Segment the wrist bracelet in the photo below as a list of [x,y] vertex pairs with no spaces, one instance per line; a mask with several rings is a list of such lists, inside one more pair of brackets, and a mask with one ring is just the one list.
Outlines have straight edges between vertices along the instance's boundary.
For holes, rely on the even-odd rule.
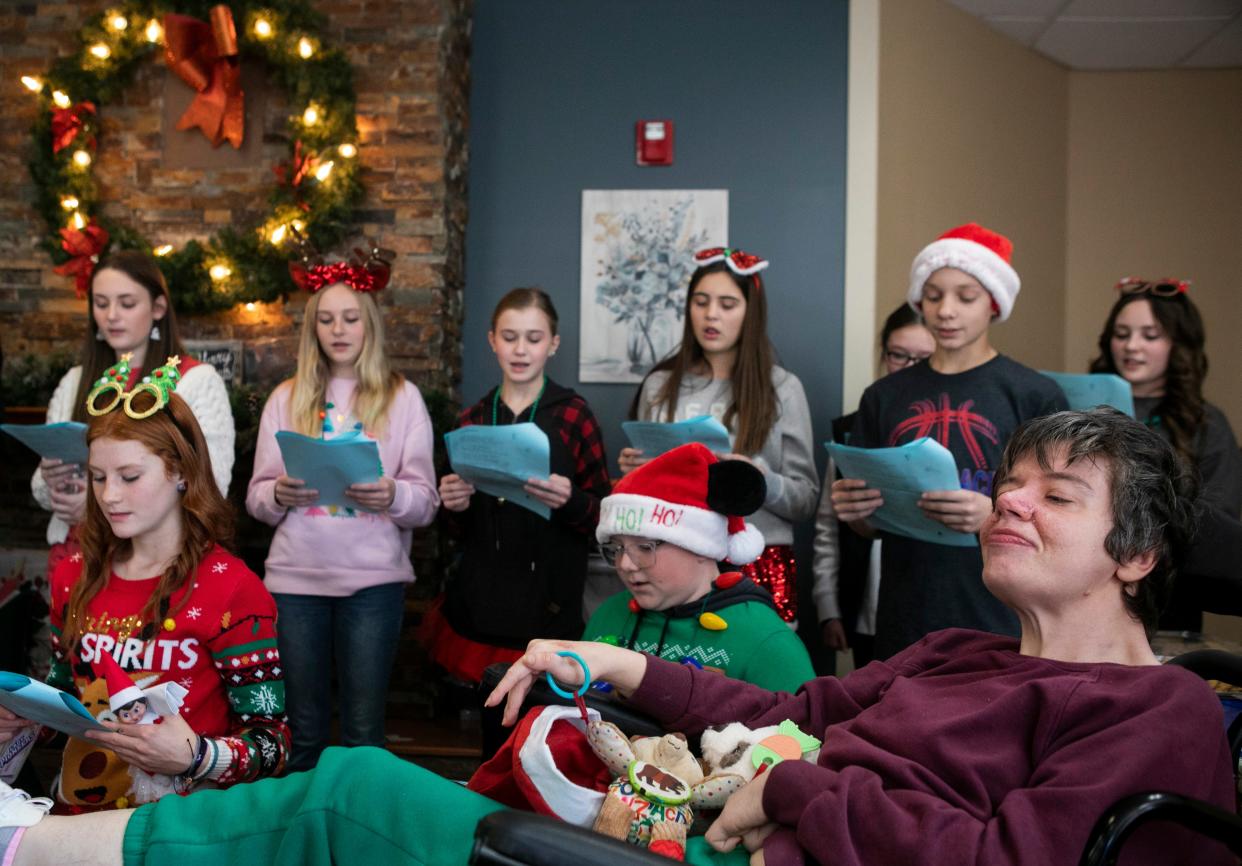
[[190,765],[181,775],[188,778],[193,778],[203,762],[206,754],[208,738],[196,734],[198,741],[197,746],[194,750],[194,756]]

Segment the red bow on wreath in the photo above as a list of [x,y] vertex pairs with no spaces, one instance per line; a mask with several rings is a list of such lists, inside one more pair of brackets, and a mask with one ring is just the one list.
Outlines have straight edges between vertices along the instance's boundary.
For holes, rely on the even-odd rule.
[[769,261],[737,249],[722,247],[700,250],[693,255],[696,266],[704,266],[720,261],[724,261],[732,272],[740,276],[747,276],[755,274],[769,266]]
[[295,143],[294,152],[291,159],[286,163],[280,163],[273,166],[273,170],[280,185],[287,185],[295,191],[295,196],[303,210],[309,210],[309,205],[301,201],[297,191],[307,174],[315,170],[319,162],[318,157],[310,150],[303,151],[302,141],[298,139]]
[[226,139],[236,148],[241,148],[244,134],[244,94],[240,85],[240,69],[238,59],[238,40],[231,10],[221,3],[210,10],[210,24],[188,16],[169,13],[164,16],[165,44],[165,59],[169,69],[199,93],[177,123],[178,131],[199,127],[215,148]]
[[86,296],[94,269],[109,241],[109,233],[92,218],[88,225],[80,230],[69,227],[61,228],[62,247],[71,257],[68,261],[54,268],[55,274],[75,276],[75,287],[78,298],[82,298]]
[[94,115],[96,111],[95,105],[88,101],[79,103],[68,108],[54,110],[52,114],[51,126],[52,136],[52,151],[56,153],[69,146],[86,127],[86,114]]

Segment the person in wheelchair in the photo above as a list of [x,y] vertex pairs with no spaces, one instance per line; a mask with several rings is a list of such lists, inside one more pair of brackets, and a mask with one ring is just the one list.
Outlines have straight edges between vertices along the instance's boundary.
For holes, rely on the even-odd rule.
[[[688,862],[769,864],[1057,864],[1075,861],[1098,815],[1123,796],[1157,788],[1233,808],[1234,796],[1220,705],[1207,685],[1185,669],[1159,666],[1148,641],[1193,521],[1191,477],[1169,446],[1152,430],[1110,409],[1052,414],[1027,423],[1010,440],[997,475],[993,511],[980,533],[986,583],[1021,619],[1019,640],[952,628],[842,678],[824,677],[807,682],[794,694],[775,692],[616,646],[590,642],[534,641],[487,699],[514,722],[534,681],[549,673],[565,684],[582,682],[582,668],[559,651],[577,652],[595,679],[607,679],[630,703],[672,729],[693,733],[720,722],[742,721],[754,727],[789,719],[824,740],[817,764],[786,760],[733,795],[704,838],[690,839]],[[316,772],[160,801],[134,811],[48,819],[16,792],[1,797],[0,859],[15,863],[294,863],[348,860],[408,864],[466,863],[475,822],[502,806],[376,749],[329,749]],[[1126,850],[1125,864],[1232,863],[1225,848],[1169,827],[1149,824]]]

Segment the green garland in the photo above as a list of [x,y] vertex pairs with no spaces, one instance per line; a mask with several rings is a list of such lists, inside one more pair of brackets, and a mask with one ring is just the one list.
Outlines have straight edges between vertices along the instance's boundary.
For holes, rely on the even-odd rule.
[[[134,1],[118,3],[88,21],[78,33],[78,51],[55,62],[44,80],[26,80],[27,87],[38,90],[41,106],[33,128],[33,151],[29,166],[36,190],[35,204],[50,230],[42,243],[57,265],[71,258],[63,248],[60,232],[80,213],[79,221],[94,219],[109,232],[113,247],[163,252],[158,259],[178,313],[201,313],[229,308],[240,302],[276,300],[294,288],[287,269],[292,231],[273,231],[298,221],[306,238],[318,249],[328,249],[349,231],[362,193],[357,155],[356,102],[351,65],[342,50],[325,47],[321,34],[325,19],[302,0],[233,0],[227,5],[233,10],[242,61],[262,59],[274,80],[286,90],[292,110],[287,127],[290,155],[284,178],[268,195],[269,213],[260,225],[243,231],[228,226],[204,243],[193,241],[170,251],[102,213],[100,195],[91,170],[74,162],[75,151],[93,151],[97,125],[92,114],[81,113],[85,124],[71,145],[54,154],[52,146],[53,115],[67,98],[71,107],[87,101],[98,107],[117,97],[131,81],[139,64],[154,54],[162,60],[162,28],[153,42],[146,28],[169,11],[208,21],[212,0]],[[334,164],[322,182],[311,171],[297,187],[289,182],[296,144],[300,154],[320,155],[322,165],[330,159]],[[319,112],[315,123],[305,123],[304,112],[312,104]],[[118,14],[126,19],[124,30],[116,27]],[[99,58],[99,45],[106,46],[107,58]]]

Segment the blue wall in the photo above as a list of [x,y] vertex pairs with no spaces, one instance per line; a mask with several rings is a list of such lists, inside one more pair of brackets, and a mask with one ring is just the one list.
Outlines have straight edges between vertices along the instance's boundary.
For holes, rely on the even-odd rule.
[[[485,336],[494,302],[513,286],[538,284],[551,292],[561,317],[562,347],[549,366],[549,376],[583,394],[599,417],[612,460],[623,443],[619,426],[636,386],[577,383],[581,193],[582,189],[719,188],[729,189],[729,242],[767,257],[771,336],[783,365],[802,378],[815,416],[817,441],[828,438],[829,421],[839,411],[842,338],[847,45],[847,0],[789,0],[763,4],[747,0],[476,0],[473,26],[463,399],[473,403],[499,379]],[[640,118],[671,118],[675,125],[675,161],[672,167],[639,167],[634,164],[633,123]]]

